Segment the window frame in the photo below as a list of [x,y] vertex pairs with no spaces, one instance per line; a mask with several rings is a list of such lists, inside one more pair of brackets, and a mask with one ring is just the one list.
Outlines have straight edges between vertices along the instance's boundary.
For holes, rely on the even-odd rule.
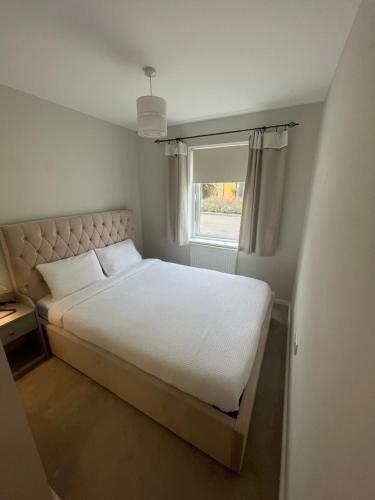
[[[194,150],[203,149],[219,148],[248,145],[248,141],[234,141],[236,142],[211,144],[192,146],[188,146],[188,159],[189,173],[188,177],[189,181],[189,205],[188,209],[189,217],[189,241],[193,243],[198,243],[235,248],[238,248],[239,239],[227,238],[222,236],[205,235],[196,231],[199,226],[201,191],[200,187],[202,183],[193,183],[193,156]],[[232,182],[245,182],[243,181],[237,180]]]

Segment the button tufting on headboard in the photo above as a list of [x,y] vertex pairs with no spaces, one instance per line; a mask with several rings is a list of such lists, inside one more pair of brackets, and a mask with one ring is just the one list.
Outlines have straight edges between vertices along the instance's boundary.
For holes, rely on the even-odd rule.
[[13,280],[18,291],[27,295],[35,301],[48,294],[49,290],[36,267],[39,263],[51,262],[77,255],[98,247],[103,247],[130,238],[134,238],[134,231],[132,221],[132,212],[128,210],[116,210],[106,212],[40,220],[8,225],[1,228],[2,242]]

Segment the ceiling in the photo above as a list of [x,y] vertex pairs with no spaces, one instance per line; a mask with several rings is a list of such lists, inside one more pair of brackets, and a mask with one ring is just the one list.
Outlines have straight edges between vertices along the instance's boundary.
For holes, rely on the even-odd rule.
[[148,92],[148,83],[141,69],[146,64],[155,66],[159,72],[154,83],[154,93],[168,99],[168,124],[179,123],[232,114],[323,100],[325,96],[359,4],[359,0],[52,0],[0,0],[0,83],[117,124],[135,129],[136,121],[135,99]]

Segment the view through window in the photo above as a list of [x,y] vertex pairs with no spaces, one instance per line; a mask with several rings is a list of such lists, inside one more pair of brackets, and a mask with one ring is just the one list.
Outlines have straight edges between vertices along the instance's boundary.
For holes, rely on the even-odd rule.
[[203,183],[195,184],[196,214],[196,236],[209,237],[224,240],[229,240],[238,241],[242,209],[244,186],[244,182],[228,182],[224,183]]

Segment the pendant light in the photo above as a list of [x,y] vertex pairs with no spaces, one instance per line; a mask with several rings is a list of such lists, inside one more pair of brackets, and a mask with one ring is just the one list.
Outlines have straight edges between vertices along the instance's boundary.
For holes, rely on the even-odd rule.
[[166,101],[163,98],[152,95],[152,78],[156,76],[156,70],[152,67],[146,66],[142,69],[150,81],[150,96],[142,96],[137,99],[138,135],[142,137],[157,139],[158,138],[166,137],[167,133]]

